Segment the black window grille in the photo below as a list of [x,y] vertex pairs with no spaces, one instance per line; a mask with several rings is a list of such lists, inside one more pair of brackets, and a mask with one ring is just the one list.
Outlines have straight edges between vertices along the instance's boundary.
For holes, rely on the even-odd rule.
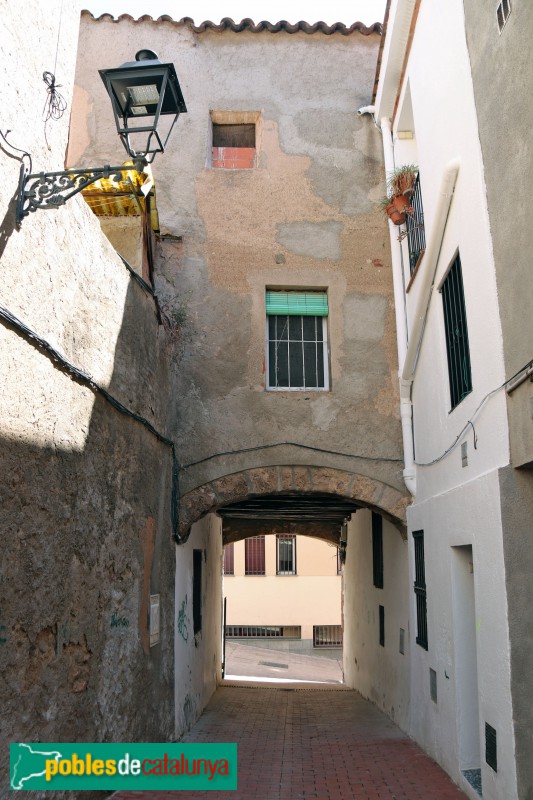
[[265,575],[265,541],[264,534],[260,536],[250,537],[245,540],[245,575]]
[[442,291],[450,389],[451,403],[451,409],[455,408],[472,390],[471,368],[462,271],[460,258],[458,254],[442,287]]
[[202,583],[202,570],[203,550],[195,549],[193,551],[193,629],[195,634],[202,630],[202,609],[201,605]]
[[379,514],[372,512],[372,538],[373,560],[373,585],[378,588],[383,588],[384,584],[383,579],[383,546],[382,523],[382,518]]
[[290,388],[294,389],[317,388],[327,388],[327,378],[325,364],[327,350],[324,316],[268,315],[269,362],[269,388]]
[[301,626],[249,626],[227,625],[225,630],[227,638],[284,638],[301,639]]
[[411,206],[413,210],[406,218],[406,223],[410,268],[410,273],[413,273],[421,256],[424,252],[426,248],[424,221],[424,217],[419,174],[417,176],[414,187],[414,191],[410,201]]
[[385,610],[383,605],[379,605],[379,644],[384,647],[385,645]]
[[343,643],[343,633],[341,625],[318,625],[313,627],[313,645],[315,648],[322,647],[340,647]]
[[485,722],[485,755],[486,763],[497,773],[497,732],[492,726]]
[[427,609],[427,598],[425,576],[424,543],[424,531],[413,531],[415,563],[415,574],[414,589],[416,600],[417,624],[417,633],[416,642],[425,649],[428,650]]
[[292,535],[278,534],[276,538],[277,546],[277,575],[296,575],[296,536]]
[[224,548],[223,571],[223,575],[234,575],[234,543],[229,543]]

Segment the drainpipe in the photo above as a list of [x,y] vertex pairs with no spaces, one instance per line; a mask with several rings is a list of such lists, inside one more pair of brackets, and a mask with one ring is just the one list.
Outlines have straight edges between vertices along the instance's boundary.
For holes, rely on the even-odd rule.
[[[424,264],[418,279],[420,288],[410,336],[408,334],[401,245],[397,240],[397,228],[389,221],[397,335],[400,394],[400,409],[405,467],[403,473],[404,483],[413,497],[416,493],[416,470],[414,452],[412,404],[412,387],[416,370],[418,356],[422,343],[426,320],[445,228],[459,167],[459,161],[452,161],[446,167],[442,178],[433,225],[424,256]],[[392,138],[391,121],[383,116],[380,126],[382,134],[385,169],[387,174],[394,170],[394,154]],[[375,106],[364,106],[357,111],[361,115],[367,113],[373,115],[375,111]]]
[[[400,410],[404,457],[404,467],[403,474],[404,482],[411,495],[415,497],[416,489],[416,472],[414,462],[414,451],[412,418],[411,383],[406,384],[402,377],[408,348],[408,337],[405,292],[403,277],[403,267],[401,246],[397,239],[397,227],[389,219],[389,230],[391,246],[392,270],[395,304],[400,390]],[[390,173],[395,169],[391,124],[390,119],[383,117],[381,121],[381,127],[385,168],[386,174]]]

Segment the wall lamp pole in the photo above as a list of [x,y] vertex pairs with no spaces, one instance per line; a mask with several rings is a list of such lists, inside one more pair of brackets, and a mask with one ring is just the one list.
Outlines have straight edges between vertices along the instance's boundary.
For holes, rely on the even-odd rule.
[[[153,51],[145,49],[137,53],[133,62],[127,62],[118,68],[99,71],[111,101],[117,132],[129,156],[133,162],[133,166],[114,166],[92,167],[54,172],[33,173],[31,158],[27,152],[22,159],[16,209],[16,223],[18,227],[27,215],[40,209],[58,208],[88,186],[103,178],[118,182],[122,180],[124,172],[135,171],[141,173],[154,159],[156,154],[164,151],[179,115],[187,111],[174,66],[170,63],[162,64]],[[158,127],[162,115],[169,115],[173,117],[164,141]]]

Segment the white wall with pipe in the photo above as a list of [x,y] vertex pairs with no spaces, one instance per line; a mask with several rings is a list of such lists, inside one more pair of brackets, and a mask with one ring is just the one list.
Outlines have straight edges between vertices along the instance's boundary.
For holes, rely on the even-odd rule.
[[[374,114],[382,129],[386,170],[415,160],[419,167],[425,219],[426,252],[407,294],[403,289],[410,281],[407,242],[398,242],[399,229],[389,223],[394,276],[406,483],[414,498],[408,511],[409,583],[412,588],[415,576],[412,531],[424,530],[428,620],[428,651],[416,644],[417,611],[414,592],[410,589],[411,675],[410,732],[445,768],[471,798],[478,797],[462,770],[480,768],[485,799],[517,798],[510,688],[509,647],[498,470],[510,462],[504,389],[490,393],[504,382],[503,348],[482,161],[461,0],[421,3],[395,115],[395,106],[407,43],[404,33],[411,23],[414,4],[392,1],[387,36],[397,39],[385,45]],[[472,392],[451,410],[442,298],[439,290],[458,252],[461,259],[472,372]],[[485,723],[497,730],[498,770],[494,771],[485,761]],[[464,698],[478,692],[469,714],[478,717],[465,723]],[[437,683],[437,703],[430,696],[429,669],[434,670]],[[475,630],[466,635],[461,613],[475,621]],[[464,575],[470,552],[472,565],[471,579]],[[467,464],[462,463],[461,443],[467,446]],[[413,137],[398,136],[410,125]],[[456,445],[445,457],[443,453],[457,440]]]

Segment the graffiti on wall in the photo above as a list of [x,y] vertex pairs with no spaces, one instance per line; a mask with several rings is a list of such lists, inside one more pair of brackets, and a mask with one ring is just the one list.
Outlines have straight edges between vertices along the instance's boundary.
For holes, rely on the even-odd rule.
[[178,632],[184,641],[187,642],[188,640],[188,632],[186,616],[187,600],[187,594],[181,604],[179,608],[178,615],[178,621],[177,626]]

